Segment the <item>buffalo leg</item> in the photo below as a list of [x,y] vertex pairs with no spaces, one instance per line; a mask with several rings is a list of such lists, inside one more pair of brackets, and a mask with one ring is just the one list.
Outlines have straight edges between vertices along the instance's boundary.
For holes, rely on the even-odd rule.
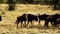
[[27,27],[29,23],[29,22],[28,20]]
[[47,27],[48,29],[48,21],[45,21],[45,23],[44,27]]
[[17,22],[17,29],[18,27],[19,21],[15,21]]
[[31,22],[33,28],[33,24],[31,20]]
[[26,20],[24,26],[26,27]]
[[21,28],[23,24],[23,21],[21,21]]
[[40,19],[38,25],[39,27],[40,24]]

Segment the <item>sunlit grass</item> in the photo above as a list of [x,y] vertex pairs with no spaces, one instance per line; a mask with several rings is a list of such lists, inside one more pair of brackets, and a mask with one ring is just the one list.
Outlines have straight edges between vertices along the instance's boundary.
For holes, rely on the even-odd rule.
[[[56,34],[59,30],[58,29],[55,29],[55,31],[53,31],[53,29],[44,29],[44,28],[38,28],[38,27],[35,27],[35,28],[24,28],[24,27],[23,28],[20,28],[20,24],[19,24],[19,28],[18,29],[16,28],[16,24],[15,24],[16,19],[18,16],[20,16],[25,13],[28,14],[31,13],[31,14],[37,15],[37,14],[49,14],[50,16],[51,14],[56,14],[57,13],[60,14],[60,11],[57,10],[57,11],[55,11],[50,8],[48,8],[49,6],[48,5],[39,5],[39,4],[38,5],[27,4],[25,5],[25,4],[16,4],[16,10],[15,11],[7,11],[7,8],[9,8],[7,7],[8,5],[2,4],[0,5],[1,8],[0,8],[1,10],[0,10],[0,13],[2,15],[2,18],[4,20],[0,21],[0,34],[2,33],[6,33],[6,34],[40,34],[40,33],[53,33]],[[36,22],[36,23],[34,22],[34,26],[38,26],[38,22]],[[41,26],[45,25],[43,23],[44,21],[41,21]],[[5,14],[2,14],[3,11]],[[30,24],[30,25],[32,25]],[[7,8],[6,7],[7,7]],[[42,24],[43,24],[43,25]]]

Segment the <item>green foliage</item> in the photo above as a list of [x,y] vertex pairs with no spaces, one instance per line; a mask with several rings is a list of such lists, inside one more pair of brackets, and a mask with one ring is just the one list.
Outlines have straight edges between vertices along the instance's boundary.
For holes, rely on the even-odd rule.
[[13,3],[16,3],[16,0],[13,0]]
[[46,4],[50,4],[54,1],[52,0],[45,0],[45,1]]
[[[9,0],[1,0],[0,3],[5,3]],[[14,4],[15,2],[16,4],[16,0],[12,0]]]
[[0,3],[6,3],[7,0],[0,0]]
[[[53,0],[45,0],[45,3],[49,4],[53,2]],[[0,1],[0,3],[6,3],[7,1],[8,0],[4,0]],[[14,2],[12,3],[17,3],[18,0],[11,0]],[[59,1],[60,3],[60,0],[58,0]]]

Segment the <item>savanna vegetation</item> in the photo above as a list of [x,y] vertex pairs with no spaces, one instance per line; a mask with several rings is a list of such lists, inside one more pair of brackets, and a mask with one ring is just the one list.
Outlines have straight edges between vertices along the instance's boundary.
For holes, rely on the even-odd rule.
[[[59,4],[60,4],[60,0],[58,0],[58,4],[57,3],[55,4],[54,5],[53,0],[44,0],[44,3],[43,1],[41,5],[40,1],[35,2],[33,1],[34,2],[30,1],[32,2],[28,1],[24,0],[26,1],[14,0],[0,0],[0,14],[2,17],[2,21],[0,21],[0,34],[46,34],[44,33],[49,34],[53,34],[51,33],[55,34],[59,34],[60,32],[60,30],[57,28],[56,27],[53,31],[53,28],[49,22],[49,25],[50,27],[46,29],[47,28],[42,27],[44,26],[44,22],[46,21],[41,21],[40,25],[38,27],[38,22],[33,21],[33,26],[35,26],[31,28],[30,26],[31,26],[30,22],[28,26],[26,27],[28,28],[22,27],[21,29],[21,23],[19,23],[18,28],[17,30],[16,25],[15,23],[17,19],[17,17],[22,15],[25,14],[35,14],[33,15],[42,14],[40,15],[45,14],[52,15],[56,14],[60,14],[60,10],[59,9],[60,5]],[[58,8],[56,8],[57,6],[58,5]],[[56,10],[54,10],[55,8]],[[59,10],[57,10],[57,9],[58,9]],[[57,0],[56,0],[56,1],[57,1]]]

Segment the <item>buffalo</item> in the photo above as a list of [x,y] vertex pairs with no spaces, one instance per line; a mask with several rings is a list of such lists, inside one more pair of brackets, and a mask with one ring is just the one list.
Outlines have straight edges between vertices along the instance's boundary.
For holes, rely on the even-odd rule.
[[51,15],[47,17],[45,23],[47,26],[48,28],[48,22],[52,22],[51,23],[53,27],[56,23],[55,24],[56,19],[60,17],[60,15],[58,14],[53,14],[55,15]]
[[25,24],[26,27],[26,14],[21,15],[23,16],[18,16],[16,22],[15,22],[17,25],[18,28],[18,24],[21,23],[21,27],[24,20]]
[[54,27],[59,26],[60,22],[59,24],[60,20],[60,15],[59,14],[55,14],[54,18],[55,16],[55,20],[53,24]]
[[31,23],[31,25],[33,20],[38,21],[38,19],[37,15],[29,14],[27,15],[28,19],[27,27],[30,21]]
[[59,27],[60,22],[60,18],[57,18],[53,25],[54,25],[54,27],[58,26]]
[[47,23],[46,22],[46,18],[50,15],[44,14],[42,15],[38,14],[39,23],[40,25],[40,20],[44,20],[45,21],[45,25],[44,25],[45,27]]
[[50,21],[52,25],[53,20],[52,15],[48,15],[48,17],[46,17],[44,28],[46,25],[47,29]]

